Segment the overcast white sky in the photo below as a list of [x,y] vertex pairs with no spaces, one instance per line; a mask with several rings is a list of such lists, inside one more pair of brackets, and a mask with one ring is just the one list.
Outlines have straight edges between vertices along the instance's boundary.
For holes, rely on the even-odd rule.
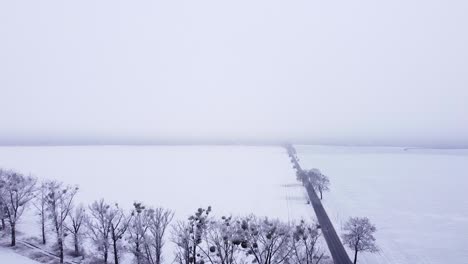
[[214,1],[99,1],[91,0],[69,1],[0,1],[0,144],[32,143],[133,142],[156,142],[181,139],[190,140],[301,140],[315,143],[468,146],[468,0],[402,0],[380,1],[371,0],[299,1],[256,0]]

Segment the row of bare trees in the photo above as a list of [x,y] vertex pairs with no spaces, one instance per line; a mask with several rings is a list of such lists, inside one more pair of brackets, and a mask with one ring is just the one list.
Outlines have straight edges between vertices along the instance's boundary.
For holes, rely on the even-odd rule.
[[46,181],[39,183],[35,177],[27,176],[15,171],[0,169],[0,209],[1,231],[11,233],[11,246],[17,245],[16,232],[17,224],[30,204],[34,205],[39,218],[41,233],[41,243],[45,245],[48,241],[49,226],[55,235],[55,247],[61,263],[64,263],[66,239],[72,236],[73,249],[73,256],[84,256],[83,244],[85,239],[91,241],[94,246],[94,251],[100,255],[104,263],[108,263],[110,253],[113,257],[113,263],[118,264],[120,261],[121,253],[126,250],[123,244],[128,244],[138,263],[151,264],[162,264],[162,250],[164,243],[164,234],[174,215],[172,211],[162,208],[148,208],[139,203],[134,203],[133,209],[127,212],[116,204],[108,204],[103,199],[94,202],[86,208],[82,205],[75,205],[75,198],[79,190],[77,186],[66,185],[57,181]]
[[[166,234],[174,215],[173,211],[162,208],[147,207],[141,203],[134,203],[132,210],[125,210],[117,204],[110,204],[102,199],[94,202],[88,206],[76,205],[75,199],[79,190],[76,186],[66,185],[57,181],[46,181],[39,183],[37,179],[11,170],[0,170],[0,215],[3,231],[11,233],[11,246],[16,245],[16,226],[29,204],[33,205],[39,217],[42,244],[49,243],[48,231],[53,230],[55,238],[52,240],[62,264],[64,260],[66,245],[73,244],[73,255],[82,257],[94,255],[104,263],[119,263],[124,252],[133,254],[135,262],[139,264],[159,264],[172,261],[163,259],[163,250]],[[216,218],[211,215],[211,206],[206,209],[200,208],[185,221],[173,223],[171,231],[171,239],[175,246],[175,262],[181,264],[238,264],[249,263],[272,264],[292,263],[305,264],[317,264],[323,259],[324,253],[319,248],[317,242],[320,236],[320,230],[316,224],[303,221],[296,225],[266,218],[259,218],[253,215],[245,217],[226,217]],[[93,254],[85,254],[85,249],[92,249]]]
[[296,263],[301,264],[319,264],[324,255],[317,244],[320,236],[320,231],[315,224],[309,224],[302,220],[297,226],[266,218],[259,218],[253,215],[246,217],[235,218],[231,217],[223,217],[216,219],[210,217],[211,207],[206,209],[199,208],[193,215],[189,217],[187,222],[178,222],[173,230],[172,239],[177,244],[176,262],[180,264],[202,264],[206,263],[219,264],[253,263],[268,264]]
[[[27,176],[12,170],[6,170],[0,169],[0,205],[2,228],[3,231],[9,231],[11,236],[11,246],[15,246],[17,242],[16,235],[16,229],[18,223],[29,204],[33,202],[38,210],[41,220],[41,226],[42,240],[45,245],[46,241],[46,220],[50,221],[56,236],[57,247],[59,251],[60,258],[63,260],[64,250],[64,239],[66,235],[67,225],[67,219],[73,206],[73,200],[78,190],[78,187],[65,186],[61,183],[54,181],[46,181],[38,186],[36,177]],[[8,229],[6,223],[8,222]]]

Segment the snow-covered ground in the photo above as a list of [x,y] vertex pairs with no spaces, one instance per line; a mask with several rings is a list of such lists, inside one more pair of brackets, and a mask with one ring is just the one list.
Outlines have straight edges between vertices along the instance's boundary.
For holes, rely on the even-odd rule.
[[331,191],[324,196],[324,205],[339,234],[343,222],[350,216],[368,216],[377,227],[376,236],[381,252],[375,255],[363,255],[358,263],[379,264],[461,264],[468,263],[468,201],[467,197],[468,183],[468,150],[433,150],[423,149],[333,147],[311,146],[296,146],[301,165],[305,169],[315,167],[321,169],[323,173],[329,176],[331,183]]
[[[0,147],[0,167],[15,169],[24,173],[30,173],[40,178],[55,179],[71,184],[78,184],[81,189],[77,201],[88,204],[97,199],[104,198],[109,202],[118,202],[120,206],[130,209],[134,201],[141,201],[147,205],[161,206],[175,210],[177,219],[185,219],[199,207],[213,206],[213,215],[220,216],[224,214],[245,215],[253,213],[260,216],[266,216],[288,220],[310,219],[315,218],[312,208],[305,203],[305,192],[302,186],[296,184],[294,171],[284,149],[279,147],[209,146],[88,146],[74,147]],[[36,218],[29,215],[21,222],[19,230],[28,235],[39,235],[39,227]]]
[[[83,147],[0,147],[0,167],[16,169],[25,173],[31,173],[41,178],[56,179],[80,186],[79,201],[87,204],[96,199],[104,198],[109,202],[116,202],[129,209],[134,201],[142,201],[149,205],[166,207],[176,210],[176,219],[184,219],[198,207],[212,206],[216,216],[229,213],[242,215],[252,213],[289,220],[314,217],[312,208],[304,203],[304,189],[295,183],[295,175],[284,149],[277,147],[157,146],[87,146]],[[468,200],[465,193],[468,186],[468,150],[430,150],[391,148],[362,148],[297,146],[301,165],[305,168],[318,167],[331,178],[331,192],[325,194],[324,204],[339,233],[344,220],[349,216],[368,216],[378,227],[377,237],[381,252],[376,255],[362,255],[360,263],[386,263],[417,264],[468,263],[468,252],[465,247],[468,242]],[[39,230],[36,218],[28,214],[23,220],[19,230],[28,236],[38,234]],[[29,263],[16,253],[3,249],[0,253],[0,263],[14,263],[7,258],[17,257],[17,263]]]
[[26,257],[20,255],[11,250],[12,249],[4,248],[0,247],[0,263],[5,264],[39,264],[39,262],[37,262]]

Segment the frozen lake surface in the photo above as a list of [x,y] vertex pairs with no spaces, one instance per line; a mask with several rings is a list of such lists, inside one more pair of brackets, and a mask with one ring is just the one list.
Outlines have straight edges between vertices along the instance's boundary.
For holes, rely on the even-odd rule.
[[296,146],[301,165],[305,169],[318,168],[331,179],[331,191],[325,194],[323,203],[336,229],[340,234],[342,225],[349,216],[368,216],[377,227],[376,239],[381,249],[380,254],[362,256],[359,263],[425,264],[468,263],[468,200],[467,196],[468,184],[468,150],[450,150],[383,148]]

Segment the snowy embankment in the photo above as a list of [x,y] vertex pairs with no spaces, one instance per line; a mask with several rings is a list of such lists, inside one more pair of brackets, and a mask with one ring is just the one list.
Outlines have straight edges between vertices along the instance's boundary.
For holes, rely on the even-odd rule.
[[307,146],[295,146],[303,169],[318,168],[331,179],[331,192],[325,193],[323,203],[336,229],[340,234],[342,225],[349,216],[368,216],[377,227],[376,239],[382,252],[373,255],[364,253],[357,259],[364,264],[443,264],[447,263],[456,264],[468,263],[468,252],[465,247],[468,242],[468,201],[465,196],[468,185],[468,150],[431,150],[391,148],[362,148]]
[[[133,202],[140,201],[147,205],[169,208],[176,212],[175,220],[184,220],[198,208],[212,206],[214,215],[219,217],[226,214],[241,215],[253,214],[290,221],[305,219],[315,219],[312,208],[306,204],[304,188],[296,183],[295,176],[285,150],[279,147],[206,146],[85,146],[81,147],[0,147],[0,167],[33,174],[39,178],[60,180],[68,184],[77,184],[81,188],[76,200],[87,205],[93,201],[102,198],[111,203],[116,202],[124,208],[131,209]],[[26,236],[39,236],[38,218],[32,214],[26,214],[17,228]],[[167,243],[166,257],[171,257],[171,243]]]

